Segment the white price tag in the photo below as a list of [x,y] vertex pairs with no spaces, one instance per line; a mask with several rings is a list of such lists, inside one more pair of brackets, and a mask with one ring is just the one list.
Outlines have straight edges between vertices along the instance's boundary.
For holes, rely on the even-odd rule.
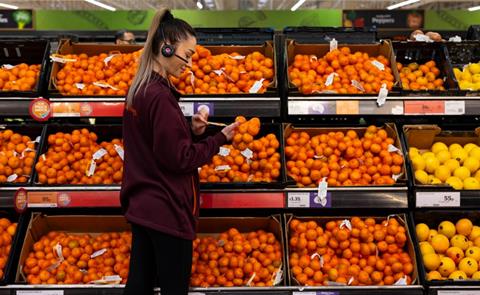
[[256,276],[256,275],[255,271],[250,278],[246,283],[246,286],[251,286],[251,284]]
[[194,103],[192,102],[179,102],[179,105],[184,115],[185,116],[190,117],[194,115]]
[[[327,179],[325,178],[323,178],[319,183],[318,187],[317,196],[319,198],[322,200],[324,200],[325,202],[322,201],[322,205],[324,206],[326,205],[327,202],[326,203],[327,192],[328,186]],[[323,205],[324,202],[325,204],[325,205]]]
[[445,114],[448,115],[464,115],[465,113],[465,101],[445,101]]
[[336,50],[338,47],[338,43],[336,39],[335,38],[331,40],[330,43],[330,52]]
[[261,88],[263,84],[264,79],[263,78],[255,82],[249,90],[249,93],[255,94],[253,93],[258,93],[258,92]]
[[422,34],[416,34],[418,35],[414,35],[416,36],[414,37],[416,41],[423,42],[433,42],[433,41],[429,36]]
[[460,36],[456,35],[457,36],[451,37],[449,38],[449,42],[462,42],[462,38]]
[[383,106],[385,104],[388,94],[388,90],[386,86],[386,84],[382,84],[382,87],[380,89],[377,100],[377,105],[379,106]]
[[391,114],[396,115],[403,115],[404,113],[404,108],[403,104],[401,105],[399,105],[392,107],[391,112]]
[[113,275],[109,276],[104,276],[103,279],[108,282],[122,281],[121,280],[123,279],[118,275]]
[[10,64],[3,64],[2,67],[3,69],[10,70],[16,67]]
[[231,167],[228,165],[221,165],[216,167],[215,166],[215,171],[227,171],[231,170]]
[[391,153],[396,152],[401,154],[401,152],[398,148],[391,144],[389,144],[387,149],[389,153],[390,152]]
[[233,56],[229,55],[228,57],[232,59],[239,60],[245,59],[245,56],[239,55]]
[[381,71],[384,71],[385,69],[385,68],[384,64],[376,60],[375,60],[371,62],[372,64],[373,65],[378,69]]
[[92,156],[93,160],[97,160],[101,158],[108,153],[107,152],[105,149],[101,148],[95,152]]
[[461,290],[463,291],[457,290],[443,290],[445,291],[438,290],[437,293],[437,295],[479,295],[480,293],[480,291],[476,290]]
[[114,144],[114,148],[117,153],[122,160],[123,162],[124,158],[124,150],[120,145]]
[[315,292],[310,291],[306,292],[299,291],[295,291],[291,293],[293,294],[291,295],[317,295],[317,293]]
[[107,249],[105,248],[102,249],[95,252],[90,256],[91,258],[92,259],[102,255],[107,252]]
[[309,208],[310,206],[310,193],[306,192],[292,192],[287,194],[287,207],[292,208]]
[[92,84],[99,87],[104,88],[109,88],[114,90],[118,90],[119,89],[107,83],[99,82],[93,82]]
[[64,290],[17,290],[16,293],[18,295],[64,295]]
[[13,174],[11,175],[7,178],[7,182],[14,182],[18,177],[18,175],[17,174]]
[[273,282],[273,285],[276,286],[280,284],[282,282],[283,278],[283,271],[281,267],[280,266],[275,274]]
[[64,260],[63,253],[62,245],[59,243],[57,243],[54,248],[55,251],[59,260],[63,261]]
[[249,149],[248,148],[244,150],[240,153],[247,159],[249,159],[253,158],[253,152]]
[[81,90],[83,90],[85,88],[85,84],[79,83],[75,83],[75,85],[74,83],[75,87]]
[[363,86],[362,87],[361,83],[355,80],[351,80],[351,85],[358,89],[359,90],[363,92],[365,92],[365,90]]
[[461,201],[460,192],[416,192],[416,208],[423,207],[460,207]]
[[112,55],[111,55],[105,58],[104,61],[106,67],[107,67],[109,62],[116,56],[120,54],[114,54]]
[[229,155],[230,153],[230,149],[229,149],[225,147],[220,147],[220,149],[218,155],[225,157]]
[[341,228],[341,229],[345,227],[351,231],[352,230],[352,226],[351,222],[347,219],[346,219],[344,220],[343,220],[339,227]]
[[89,166],[88,170],[86,172],[86,176],[89,177],[93,176],[96,168],[96,162],[92,159]]
[[337,76],[339,75],[335,73],[331,73],[331,75],[330,73],[328,77],[327,75],[327,78],[325,82],[325,86],[329,86],[333,84],[334,78],[336,76]]
[[194,81],[195,83],[195,76],[193,72],[191,70],[190,73],[190,82],[193,87],[195,85]]
[[69,62],[75,62],[78,60],[74,59],[69,59],[62,57],[64,56],[53,54],[55,55],[51,55],[50,58],[52,62],[66,63]]

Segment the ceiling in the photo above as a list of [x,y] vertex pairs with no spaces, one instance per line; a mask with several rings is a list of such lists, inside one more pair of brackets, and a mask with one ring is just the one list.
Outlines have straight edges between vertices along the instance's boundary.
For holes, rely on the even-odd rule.
[[[201,1],[203,5],[204,9],[219,10],[288,10],[299,0],[99,0],[100,2],[114,7],[119,10],[133,10],[155,9],[161,6],[166,6],[172,9],[197,9],[197,1]],[[335,9],[384,9],[389,5],[401,2],[401,0],[388,1],[386,0],[308,0],[298,9],[334,8]],[[0,2],[17,6],[26,9],[49,9],[72,10],[80,10],[101,9],[83,0],[0,0]],[[480,0],[471,1],[457,0],[422,0],[417,3],[403,8],[416,9],[465,9],[473,6],[480,5]]]

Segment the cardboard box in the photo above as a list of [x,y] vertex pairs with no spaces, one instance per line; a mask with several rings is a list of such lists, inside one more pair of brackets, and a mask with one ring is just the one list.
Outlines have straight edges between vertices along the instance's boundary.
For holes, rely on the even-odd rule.
[[44,215],[40,213],[32,213],[30,221],[27,228],[19,260],[19,264],[16,275],[15,283],[26,283],[25,276],[22,271],[24,263],[33,248],[33,244],[39,240],[43,236],[47,234],[51,231],[56,231],[74,234],[83,234],[87,233],[92,236],[96,236],[106,232],[117,232],[130,231],[130,226],[127,222],[124,216],[108,215]]
[[[469,143],[480,145],[480,127],[470,131],[453,131],[443,130],[437,125],[431,124],[433,125],[404,125],[403,130],[405,136],[407,152],[410,147],[414,147],[422,151],[429,150],[435,142],[442,142],[448,145],[455,143],[462,145],[462,146]],[[415,180],[415,185],[426,187],[432,187],[445,186],[450,188],[450,185],[422,185]],[[413,169],[410,173],[414,174]],[[411,160],[407,157],[409,162]]]
[[[290,240],[290,223],[293,219],[297,219],[303,222],[310,221],[312,220],[318,222],[316,223],[324,229],[327,222],[332,221],[347,219],[351,219],[352,216],[330,216],[326,217],[310,216],[296,216],[292,214],[285,214],[285,227],[284,229],[286,237],[287,243],[287,254],[285,255],[288,262],[289,258],[290,252],[290,246],[288,241]],[[412,279],[412,285],[416,284],[420,284],[418,277],[418,271],[416,254],[412,237],[410,230],[407,223],[407,215],[403,214],[396,214],[395,217],[390,218],[396,218],[400,224],[404,226],[406,230],[407,239],[406,246],[406,250],[410,256],[414,267],[413,274],[411,275]],[[290,280],[290,286],[299,286],[299,284],[290,272],[290,268],[288,265],[288,277]],[[359,216],[363,219],[370,218],[374,218],[377,223],[387,219],[387,217],[377,216]]]
[[[75,43],[70,40],[61,40],[56,53],[60,55],[75,54],[79,54],[84,53],[90,56],[94,55],[98,55],[102,53],[110,54],[121,53],[132,53],[139,50],[144,47],[141,45],[122,45],[108,44],[86,43]],[[55,82],[56,76],[58,72],[62,67],[62,65],[56,62],[53,62],[50,76],[48,89],[49,93],[59,94],[55,86]]]
[[[284,130],[284,148],[287,146],[285,141],[289,137],[292,132],[307,132],[310,136],[314,136],[322,134],[326,134],[330,132],[336,132],[338,131],[346,133],[349,130],[355,130],[360,138],[365,134],[367,127],[295,127],[291,124],[286,124]],[[386,130],[388,136],[394,140],[394,144],[400,151],[401,155],[406,155],[403,151],[401,142],[400,137],[395,124],[393,123],[387,123],[383,126],[378,127]],[[405,159],[402,168],[402,173],[395,184],[392,186],[405,186],[407,181]],[[285,159],[285,163],[287,163],[287,159]],[[287,169],[285,165],[283,169]],[[288,178],[288,170],[286,174]],[[372,184],[371,186],[376,186]],[[285,153],[283,156],[285,157]]]
[[[282,245],[282,250],[286,240],[284,234],[280,215],[273,215],[268,217],[201,217],[199,223],[197,233],[197,237],[204,237],[211,236],[216,237],[221,233],[227,231],[234,226],[240,233],[252,232],[251,231],[263,230],[274,234],[278,242]],[[287,265],[285,253],[283,253],[282,263],[283,273],[283,279],[280,285],[285,286],[286,265]]]
[[[380,43],[374,44],[338,44],[338,48],[345,47],[345,46],[350,48],[352,53],[359,51],[361,52],[368,53],[372,57],[382,55],[386,57],[390,62],[393,74],[395,78],[394,87],[400,85],[400,79],[398,71],[396,67],[392,66],[396,64],[392,46],[390,41],[385,40]],[[326,55],[330,50],[330,44],[301,44],[297,43],[293,40],[287,40],[287,67],[293,63],[296,54],[311,55],[315,55],[320,58]],[[291,82],[287,72],[288,86],[290,94],[299,94],[298,88]],[[321,94],[325,96],[329,94]]]

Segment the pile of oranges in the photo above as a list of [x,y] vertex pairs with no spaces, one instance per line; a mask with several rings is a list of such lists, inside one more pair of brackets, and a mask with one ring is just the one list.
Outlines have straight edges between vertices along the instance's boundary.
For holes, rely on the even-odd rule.
[[97,55],[89,56],[84,53],[78,55],[74,54],[70,54],[63,56],[67,61],[56,74],[55,79],[55,85],[57,90],[63,95],[74,96],[74,95],[113,96],[125,96],[127,93],[136,72],[141,50],[131,53],[122,53],[116,54],[110,59],[108,54],[104,53]]
[[379,185],[391,185],[395,183],[394,177],[401,174],[404,160],[401,154],[389,151],[393,146],[394,140],[390,138],[385,130],[373,126],[369,126],[362,137],[354,130],[330,132],[312,136],[306,132],[292,132],[286,140],[285,152],[287,160],[288,175],[296,181],[298,186],[312,187],[317,185],[323,178],[327,178],[328,186]]
[[30,137],[16,133],[9,129],[0,131],[0,183],[11,182],[23,183],[27,181],[31,174],[36,153],[35,148],[35,143]]
[[391,285],[403,278],[406,284],[411,284],[414,267],[412,259],[404,249],[407,241],[406,228],[398,222],[397,218],[389,218],[378,223],[374,218],[367,218],[363,220],[358,217],[353,217],[349,220],[332,220],[325,223],[324,227],[314,220],[309,221],[294,219],[289,222],[290,235],[289,248],[289,264],[292,278],[300,285],[305,286],[327,285],[331,282],[354,286],[363,285]]
[[[99,184],[108,185],[121,183],[123,176],[123,161],[119,153],[119,146],[123,151],[123,145],[121,139],[114,139],[109,142],[105,142],[97,143],[98,138],[95,133],[84,128],[80,130],[75,130],[71,133],[58,132],[48,136],[48,141],[49,147],[46,153],[41,156],[35,167],[38,174],[38,182],[42,184]],[[103,149],[104,153],[99,159],[94,159],[95,153]],[[95,168],[90,168],[93,164]]]
[[402,65],[401,63],[397,62],[397,67],[400,73],[400,77],[402,82],[402,88],[405,90],[445,90],[443,85],[444,83],[443,79],[439,78],[440,74],[440,70],[436,66],[436,62],[432,60],[420,65],[417,63],[411,63],[406,66]]
[[202,46],[198,45],[195,52],[192,57],[192,68],[187,70],[178,78],[170,77],[171,81],[181,94],[226,94],[249,93],[256,82],[260,83],[258,90],[253,93],[264,93],[273,80],[274,76],[274,64],[273,60],[256,51],[244,57],[237,53],[213,55],[210,50]]
[[[104,233],[94,237],[88,234],[77,235],[61,232],[52,231],[46,235],[42,236],[40,240],[34,243],[33,248],[25,261],[22,270],[26,276],[28,284],[84,284],[96,281],[101,279],[105,276],[112,276],[117,275],[121,277],[122,283],[126,282],[128,275],[132,237],[130,232],[118,232]],[[91,255],[95,253],[100,255]]]
[[[218,154],[214,156],[211,163],[206,165],[202,166],[199,172],[200,181],[204,183],[229,182],[271,182],[276,180],[280,176],[281,162],[281,157],[278,151],[280,143],[275,134],[269,134],[259,139],[254,139],[260,131],[260,121],[257,117],[247,121],[244,117],[240,116],[234,121],[241,122],[231,144],[221,147],[227,151],[225,154]],[[245,152],[251,150],[251,157]]]
[[[301,93],[306,94],[325,92],[332,92],[340,94],[349,94],[378,93],[384,83],[389,91],[392,89],[395,79],[388,59],[381,55],[373,58],[366,53],[358,52],[352,53],[349,47],[343,47],[327,53],[324,57],[319,58],[314,55],[296,55],[293,62],[288,69],[289,80],[297,87]],[[333,74],[333,79],[330,84],[328,77]],[[352,81],[358,82],[357,86],[352,85]],[[382,64],[384,69],[380,69]]]
[[16,233],[17,223],[11,223],[9,219],[4,218],[0,218],[0,279],[4,277],[4,271],[11,249],[12,241],[15,234]]
[[40,73],[41,65],[37,64],[32,65],[28,65],[23,63],[17,65],[12,68],[8,68],[4,67],[0,69],[0,91],[31,91],[36,88],[37,83]]
[[252,286],[259,287],[272,286],[280,282],[275,280],[275,278],[282,265],[282,246],[273,234],[260,230],[242,234],[236,228],[231,228],[226,232],[222,233],[216,238],[210,236],[196,239],[193,243],[194,248],[191,281],[191,286],[196,287],[214,287]]

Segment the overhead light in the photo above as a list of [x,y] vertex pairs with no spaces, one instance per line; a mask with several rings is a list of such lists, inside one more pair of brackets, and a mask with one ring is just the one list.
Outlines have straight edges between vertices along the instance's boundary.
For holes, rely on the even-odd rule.
[[476,6],[468,8],[468,11],[472,11],[470,12],[480,10],[480,6]]
[[199,9],[203,9],[203,5],[200,0],[198,0],[196,3],[197,8]]
[[405,6],[421,1],[422,0],[406,0],[408,1],[403,1],[401,2],[387,7],[387,10],[391,10]]
[[92,4],[111,11],[116,11],[116,8],[111,6],[95,0],[83,0],[85,1]]
[[296,11],[302,4],[303,6],[303,3],[307,0],[299,0],[296,4],[292,6],[291,11]]
[[0,3],[0,7],[8,8],[9,9],[13,9],[15,10],[19,8],[18,6],[11,5],[3,3]]

